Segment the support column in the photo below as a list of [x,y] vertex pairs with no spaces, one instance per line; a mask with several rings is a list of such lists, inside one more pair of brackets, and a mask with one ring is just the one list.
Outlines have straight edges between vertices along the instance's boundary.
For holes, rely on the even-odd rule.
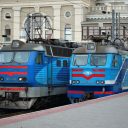
[[115,32],[116,28],[116,24],[115,23],[116,19],[115,14],[116,14],[114,8],[112,11],[112,40],[113,42],[116,36],[116,30]]
[[20,13],[21,7],[13,7],[14,13],[13,24],[14,22],[13,27],[13,39],[19,39],[20,37]]
[[74,5],[75,13],[75,23],[74,27],[75,25],[74,32],[74,40],[77,41],[81,41],[82,32],[81,27],[81,23],[83,19],[83,11],[82,6],[78,5],[80,6],[76,5]]
[[59,5],[55,5],[57,6],[53,6],[54,12],[54,19],[53,23],[54,21],[53,26],[54,30],[53,31],[53,38],[60,39],[60,30],[61,32],[60,28],[61,30],[60,23],[60,10],[61,6]]

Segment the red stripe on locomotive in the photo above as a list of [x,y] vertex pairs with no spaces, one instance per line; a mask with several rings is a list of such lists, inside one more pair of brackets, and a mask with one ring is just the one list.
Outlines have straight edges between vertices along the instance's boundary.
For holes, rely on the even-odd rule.
[[14,68],[19,69],[25,69],[29,67],[26,66],[0,66],[0,68],[13,68],[16,69]]
[[91,78],[98,77],[105,77],[105,74],[92,74],[89,76],[84,75],[86,74],[72,74],[72,77],[81,77],[87,79],[85,80],[90,80]]
[[0,75],[6,75],[10,76],[19,75],[27,75],[29,73],[27,72],[0,72]]

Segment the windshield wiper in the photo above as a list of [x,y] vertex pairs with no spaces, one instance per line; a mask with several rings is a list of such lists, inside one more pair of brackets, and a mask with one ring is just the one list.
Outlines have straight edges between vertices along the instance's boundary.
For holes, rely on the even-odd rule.
[[79,64],[78,66],[77,62],[75,58],[74,65],[79,67]]
[[95,64],[94,60],[91,60],[92,67],[93,66],[94,66],[98,67],[99,66]]
[[14,60],[12,61],[15,63],[21,64],[23,64]]

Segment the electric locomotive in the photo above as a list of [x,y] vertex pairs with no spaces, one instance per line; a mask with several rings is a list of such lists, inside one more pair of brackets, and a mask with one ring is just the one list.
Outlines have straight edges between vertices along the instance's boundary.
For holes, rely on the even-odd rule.
[[[58,44],[62,41],[56,40],[51,40],[42,42],[37,44],[35,43],[25,43],[19,40],[13,40],[12,44],[7,46],[5,46],[1,49],[0,54],[0,108],[15,109],[29,109],[33,107],[38,108],[42,106],[52,99],[54,97],[58,97],[61,95],[66,94],[67,88],[66,86],[69,82],[69,70],[70,56],[72,52],[72,48],[65,47],[63,46],[55,45],[57,41]],[[53,102],[55,101],[50,101]]]
[[111,95],[122,91],[122,87],[128,85],[128,80],[127,82],[128,74],[128,55],[127,51],[122,50],[115,47],[116,46],[108,45],[96,45],[94,41],[89,41],[85,46],[77,48],[74,50],[71,58],[70,73],[70,83],[68,87],[68,96],[71,102],[73,103],[82,101],[90,97],[94,97],[95,98],[103,96]]

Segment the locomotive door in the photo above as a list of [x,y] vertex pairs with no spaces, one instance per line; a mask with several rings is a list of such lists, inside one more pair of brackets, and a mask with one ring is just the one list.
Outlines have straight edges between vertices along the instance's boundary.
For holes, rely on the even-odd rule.
[[49,57],[48,60],[47,73],[47,81],[48,87],[48,91],[51,91],[52,87],[52,57]]
[[37,83],[38,84],[43,85],[41,86],[46,85],[47,79],[46,81],[47,78],[45,74],[46,71],[44,57],[44,53],[42,52],[37,52],[37,54],[35,60],[35,79]]

